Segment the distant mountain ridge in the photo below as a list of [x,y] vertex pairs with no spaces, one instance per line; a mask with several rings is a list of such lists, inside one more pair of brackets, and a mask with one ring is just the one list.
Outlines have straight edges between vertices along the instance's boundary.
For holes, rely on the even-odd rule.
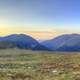
[[0,49],[15,48],[23,49],[30,50],[35,50],[40,51],[38,50],[51,51],[80,51],[80,34],[67,34],[59,36],[53,39],[44,41],[40,43],[36,40],[30,36],[29,35],[21,34],[11,34],[13,35],[9,35],[4,37],[0,37]]
[[4,37],[0,37],[0,49],[13,48],[25,49],[34,50],[50,50],[48,48],[38,43],[38,41],[37,41],[33,38],[27,35],[23,34],[11,34],[13,35],[9,35]]
[[62,35],[50,40],[47,40],[41,43],[43,45],[49,48],[54,51],[80,51],[80,34],[64,34],[66,35]]

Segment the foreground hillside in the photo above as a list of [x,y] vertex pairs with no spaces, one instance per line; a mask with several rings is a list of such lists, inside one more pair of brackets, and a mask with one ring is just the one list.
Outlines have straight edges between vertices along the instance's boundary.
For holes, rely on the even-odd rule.
[[0,80],[80,80],[80,53],[77,52],[73,53],[75,52],[70,53],[64,52],[65,53],[61,52],[60,53],[58,52],[54,52],[42,51],[44,52],[40,51],[31,51],[27,50],[11,49],[4,49],[6,50],[2,49],[4,50],[0,50]]

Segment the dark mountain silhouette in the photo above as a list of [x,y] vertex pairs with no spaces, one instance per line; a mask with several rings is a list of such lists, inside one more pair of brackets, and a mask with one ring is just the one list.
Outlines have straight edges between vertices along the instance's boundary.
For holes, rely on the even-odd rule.
[[13,48],[25,49],[34,50],[43,50],[52,51],[50,50],[55,51],[80,51],[80,34],[74,34],[62,35],[50,40],[47,40],[41,43],[41,44],[33,38],[27,35],[23,34],[11,34],[13,35],[9,35],[4,37],[0,37],[0,49]]
[[80,34],[70,34],[68,35],[62,35],[55,38],[54,39],[45,41],[41,43],[43,45],[53,50],[54,51],[80,51]]
[[11,48],[17,48],[24,49],[37,50],[50,50],[48,48],[38,43],[36,40],[29,36],[24,34],[13,34],[8,36],[2,37],[0,37],[0,49]]

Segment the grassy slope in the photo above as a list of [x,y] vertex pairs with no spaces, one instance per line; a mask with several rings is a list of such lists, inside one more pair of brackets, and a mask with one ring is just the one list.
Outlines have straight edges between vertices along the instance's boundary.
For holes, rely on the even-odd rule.
[[25,50],[13,49],[7,49],[5,50],[0,50],[0,80],[19,80],[17,79],[26,80],[80,80],[80,56],[79,52],[75,52],[74,54],[74,52],[70,53],[64,52],[65,53],[61,52],[60,53],[58,52],[49,52],[43,51],[45,52],[39,51],[40,52],[36,51],[29,51]]

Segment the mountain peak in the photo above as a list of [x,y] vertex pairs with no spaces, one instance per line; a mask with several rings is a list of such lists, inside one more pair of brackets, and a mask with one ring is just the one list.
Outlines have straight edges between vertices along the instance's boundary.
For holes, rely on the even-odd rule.
[[42,42],[43,45],[48,47],[49,48],[53,50],[57,50],[56,51],[58,50],[65,51],[71,51],[69,50],[74,51],[75,50],[76,51],[80,51],[80,34],[66,34],[59,36],[51,40],[49,40]]
[[47,47],[43,46],[40,44],[33,38],[32,37],[25,34],[13,34],[0,38],[0,50],[2,48],[6,49],[4,48],[16,48],[16,47],[21,49],[25,49],[36,50],[49,50]]

